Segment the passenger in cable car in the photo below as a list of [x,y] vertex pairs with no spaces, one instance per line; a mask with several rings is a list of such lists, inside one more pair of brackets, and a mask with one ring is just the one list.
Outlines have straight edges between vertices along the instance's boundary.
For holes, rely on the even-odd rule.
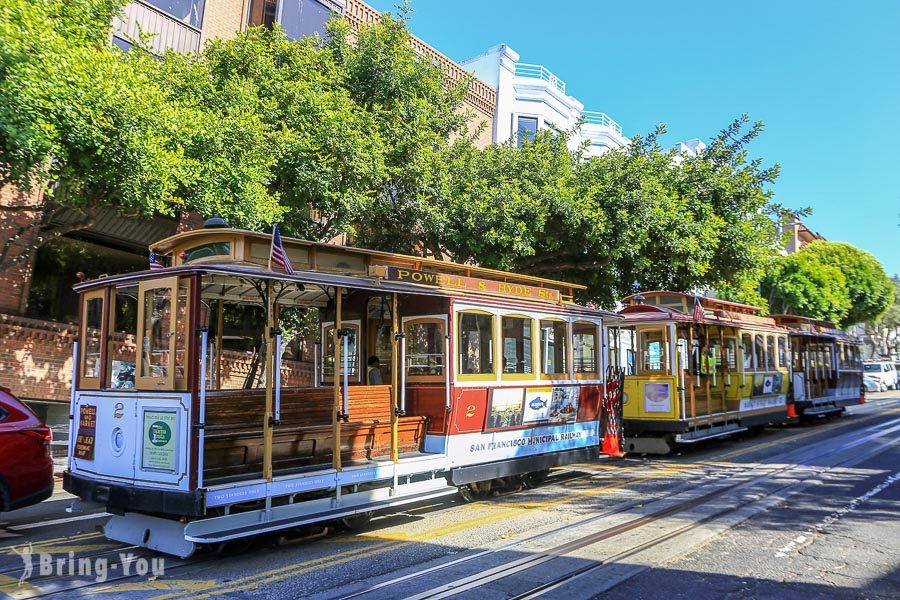
[[368,362],[367,381],[368,385],[383,385],[383,379],[380,365],[380,361],[378,357],[374,355],[369,357]]

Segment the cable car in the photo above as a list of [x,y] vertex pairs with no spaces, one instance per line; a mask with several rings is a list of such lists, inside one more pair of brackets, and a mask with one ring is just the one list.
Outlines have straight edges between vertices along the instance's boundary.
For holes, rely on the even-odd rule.
[[103,504],[113,515],[105,527],[106,537],[183,557],[208,544],[325,521],[338,521],[349,527],[363,523],[373,511],[459,492],[469,497],[500,483],[540,481],[550,467],[598,458],[599,422],[608,362],[608,328],[619,316],[573,303],[578,285],[443,261],[289,239],[273,244],[273,236],[224,226],[176,234],[151,246],[151,269],[84,282],[76,286],[80,299],[80,334],[74,350],[73,433],[63,487],[86,502]]
[[793,405],[794,417],[809,418],[840,414],[850,405],[864,402],[863,367],[860,352],[861,341],[827,322],[791,315],[772,315],[776,322],[789,329],[791,365],[790,401]]
[[689,444],[787,420],[787,393],[789,381],[788,330],[769,317],[761,316],[759,307],[668,291],[651,291],[625,297],[620,315],[624,318],[619,344],[626,372],[624,392],[623,419],[626,451],[661,454],[671,452],[677,444]]

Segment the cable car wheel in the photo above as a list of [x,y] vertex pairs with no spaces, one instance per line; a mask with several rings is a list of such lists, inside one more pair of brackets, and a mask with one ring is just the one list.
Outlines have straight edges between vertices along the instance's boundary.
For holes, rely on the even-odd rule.
[[527,488],[534,488],[544,484],[550,473],[550,469],[544,469],[544,470],[525,473],[521,477],[523,485]]
[[360,513],[340,518],[336,520],[337,525],[342,529],[350,531],[362,528],[367,524],[368,524],[374,514],[374,511],[367,511],[369,512]]
[[488,481],[475,482],[459,486],[458,487],[458,493],[461,499],[466,502],[473,502],[485,498],[489,496],[492,488],[492,480],[486,480]]

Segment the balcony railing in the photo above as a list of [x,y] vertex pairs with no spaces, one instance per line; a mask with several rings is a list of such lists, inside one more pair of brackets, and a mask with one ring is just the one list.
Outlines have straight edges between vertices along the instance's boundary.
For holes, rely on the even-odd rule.
[[560,79],[542,65],[537,64],[517,63],[515,67],[515,75],[519,77],[539,79],[547,82],[565,95],[566,89],[566,83]]
[[114,18],[113,25],[114,36],[128,40],[139,40],[142,33],[150,35],[149,44],[152,51],[156,53],[161,53],[169,49],[184,53],[197,52],[200,47],[200,31],[149,5],[137,0],[131,2],[124,7],[121,17]]
[[605,113],[592,111],[584,111],[582,115],[584,119],[585,123],[599,125],[613,129],[618,135],[622,136],[622,130],[621,126],[607,115]]

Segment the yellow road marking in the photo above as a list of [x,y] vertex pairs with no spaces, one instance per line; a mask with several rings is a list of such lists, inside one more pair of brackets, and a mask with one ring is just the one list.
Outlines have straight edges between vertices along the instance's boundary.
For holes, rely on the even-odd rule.
[[[92,538],[103,538],[102,533],[94,532],[69,536],[65,536],[32,542],[30,542],[32,548],[38,548],[57,545],[62,542],[80,541]],[[16,550],[20,550],[29,543],[27,539],[21,538],[18,543],[0,547],[0,554],[14,554]]]
[[150,579],[150,580],[139,582],[128,582],[91,590],[91,594],[115,593],[149,591],[181,590],[196,591],[201,591],[216,585],[216,580],[202,580]]
[[[651,463],[652,474],[632,479],[627,479],[597,488],[579,490],[556,499],[524,503],[482,516],[412,535],[401,533],[364,534],[347,538],[337,538],[331,541],[375,540],[376,542],[365,547],[344,552],[336,557],[322,557],[262,572],[232,581],[217,589],[201,594],[192,594],[188,597],[198,600],[239,591],[254,590],[261,586],[318,569],[330,567],[400,549],[416,542],[427,541],[536,510],[558,506],[577,498],[598,495],[611,490],[673,474],[678,474],[706,464],[702,462],[682,463]],[[722,461],[785,442],[796,440],[820,433],[829,429],[818,429],[746,448],[719,456],[714,459],[725,465]],[[590,465],[588,469],[609,470],[630,470],[642,465]],[[465,505],[468,510],[492,506],[484,501]],[[159,596],[153,600],[166,600],[183,596],[183,592]],[[575,468],[579,465],[569,465]]]
[[[661,475],[654,474],[639,478],[624,480],[597,488],[580,490],[552,500],[523,503],[483,516],[429,530],[414,535],[369,533],[353,537],[381,541],[366,547],[349,551],[335,557],[324,557],[282,567],[229,582],[224,587],[201,594],[191,594],[190,598],[197,600],[239,591],[253,590],[261,586],[311,571],[377,555],[389,551],[398,550],[413,543],[427,541],[483,525],[503,520],[535,510],[549,508],[560,505],[577,498],[597,495],[638,482],[659,478]],[[166,600],[179,597],[179,594],[156,596],[153,600]]]
[[12,598],[17,600],[35,597],[43,593],[42,589],[26,581],[20,583],[19,579],[17,578],[4,575],[0,575],[0,592]]

